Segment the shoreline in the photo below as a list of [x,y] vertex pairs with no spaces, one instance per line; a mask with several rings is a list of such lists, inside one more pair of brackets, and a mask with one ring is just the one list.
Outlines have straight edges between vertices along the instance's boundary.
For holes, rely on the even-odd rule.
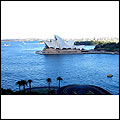
[[99,51],[91,50],[85,51],[75,50],[77,51],[73,50],[69,51],[71,50],[51,50],[53,51],[49,50],[51,51],[47,50],[42,50],[44,51],[38,51],[34,52],[37,54],[44,55],[55,55],[59,54],[57,55],[68,54],[108,54],[119,55],[119,52],[115,52],[105,51]]

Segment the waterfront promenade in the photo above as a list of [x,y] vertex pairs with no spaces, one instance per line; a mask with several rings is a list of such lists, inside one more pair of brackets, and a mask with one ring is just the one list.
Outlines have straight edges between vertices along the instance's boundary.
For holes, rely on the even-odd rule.
[[107,51],[103,51],[89,50],[83,50],[85,51],[79,50],[62,50],[50,49],[46,49],[42,51],[37,51],[34,53],[43,55],[52,54],[119,54],[119,52],[113,52]]
[[[36,92],[38,94],[45,94],[60,95],[112,95],[111,93],[100,87],[93,85],[66,85],[68,86],[64,86],[60,88],[56,86],[51,86],[51,88],[50,86],[51,90],[48,90],[48,86],[39,87],[35,87],[31,88],[31,91]],[[28,92],[30,91],[28,87],[25,91]]]

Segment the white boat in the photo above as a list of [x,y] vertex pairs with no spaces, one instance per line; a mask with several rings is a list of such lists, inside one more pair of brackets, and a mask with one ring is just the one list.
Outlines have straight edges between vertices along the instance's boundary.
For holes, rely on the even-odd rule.
[[25,44],[27,44],[23,41],[22,43]]
[[8,44],[4,44],[4,46],[11,46]]

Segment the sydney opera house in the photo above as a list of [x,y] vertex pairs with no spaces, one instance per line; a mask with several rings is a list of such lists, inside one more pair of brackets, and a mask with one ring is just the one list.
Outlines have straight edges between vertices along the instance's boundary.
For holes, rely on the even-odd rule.
[[65,41],[60,37],[56,35],[55,36],[54,35],[55,39],[51,39],[48,41],[44,41],[45,47],[42,52],[41,50],[39,53],[42,54],[73,54],[80,53],[82,48],[83,48],[83,45],[78,46],[74,45],[74,41]]

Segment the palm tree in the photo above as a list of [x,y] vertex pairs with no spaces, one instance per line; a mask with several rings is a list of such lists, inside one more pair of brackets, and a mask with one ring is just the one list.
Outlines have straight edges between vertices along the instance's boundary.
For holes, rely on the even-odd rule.
[[17,85],[19,85],[19,92],[20,90],[20,86],[22,86],[21,81],[17,81],[16,84]]
[[31,82],[34,82],[31,80],[26,81],[29,83],[29,88],[31,92]]
[[59,89],[60,87],[60,81],[63,80],[61,77],[57,77],[57,79],[59,82]]
[[21,80],[21,84],[22,84],[24,88],[24,93],[25,91],[25,86],[27,86],[27,84],[26,80]]
[[46,80],[48,83],[48,88],[50,91],[50,88],[51,78],[47,78]]

